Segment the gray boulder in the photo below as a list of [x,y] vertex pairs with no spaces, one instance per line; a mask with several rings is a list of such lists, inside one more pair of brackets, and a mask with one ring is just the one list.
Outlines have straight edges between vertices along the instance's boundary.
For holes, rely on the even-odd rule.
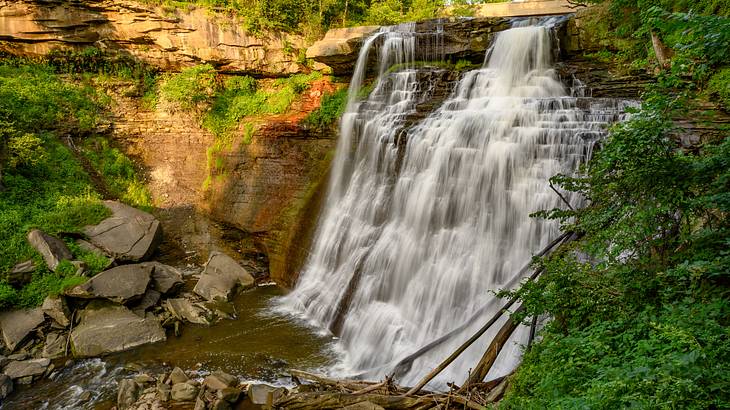
[[92,302],[80,315],[80,323],[71,333],[71,347],[75,357],[85,357],[98,356],[114,352],[122,351],[146,344],[154,343],[166,340],[165,332],[158,319],[152,318],[142,318],[123,306]]
[[8,376],[4,374],[0,374],[0,402],[13,392],[13,383],[12,379]]
[[10,351],[14,351],[19,344],[24,341],[27,336],[41,324],[44,322],[44,315],[40,307],[34,309],[18,310],[0,313],[0,327],[2,331],[2,336],[6,346]]
[[132,379],[122,379],[119,383],[117,398],[117,406],[119,410],[124,410],[129,408],[135,404],[138,398],[140,390],[140,386]]
[[152,275],[152,285],[155,290],[165,295],[166,295],[176,292],[184,283],[182,273],[177,269],[171,266],[160,263],[155,261],[156,262],[150,262],[154,268]]
[[15,380],[21,378],[38,376],[44,373],[50,364],[50,359],[46,358],[40,359],[33,359],[22,361],[14,361],[9,363],[5,368],[3,372],[9,377]]
[[162,239],[162,229],[158,220],[148,213],[115,201],[104,201],[104,205],[112,211],[112,216],[104,220],[100,224],[93,226],[88,226],[83,230],[91,243],[119,261],[128,262],[140,262],[150,258]]
[[181,383],[177,383],[172,386],[171,397],[173,401],[193,401],[197,397],[199,389],[198,387],[192,384],[185,382]]
[[5,280],[11,285],[17,287],[21,287],[29,283],[32,279],[32,275],[36,268],[35,264],[33,260],[29,260],[16,264],[8,273]]
[[247,396],[252,403],[256,405],[266,405],[269,394],[271,394],[274,402],[285,396],[287,392],[286,388],[278,388],[263,384],[249,384],[247,388]]
[[73,255],[64,242],[37,229],[33,229],[28,234],[27,239],[31,246],[41,254],[49,269],[55,271],[62,260],[71,260]]
[[183,383],[187,382],[189,379],[185,372],[180,368],[179,367],[175,367],[172,371],[169,377],[171,383],[174,385],[174,384]]
[[235,387],[227,387],[217,391],[216,395],[217,395],[218,399],[223,400],[230,403],[236,403],[239,399],[241,394],[241,390]]
[[232,387],[238,384],[238,379],[234,376],[221,371],[215,371],[204,379],[203,385],[209,389],[215,391],[221,390],[228,387]]
[[70,322],[70,317],[71,315],[64,297],[60,296],[47,296],[41,307],[44,314],[52,319],[57,323],[63,327],[69,326]]
[[222,299],[229,300],[233,293],[234,289],[238,286],[245,288],[254,286],[254,278],[232,258],[220,252],[212,252],[209,259],[206,264],[200,278],[193,291],[197,294],[208,300]]
[[139,264],[123,265],[102,272],[96,275],[84,284],[80,285],[66,291],[66,295],[77,298],[105,298],[118,303],[125,303],[134,300],[139,299],[145,292],[151,279],[152,272],[154,268],[151,264]]
[[140,300],[132,306],[129,307],[132,311],[140,316],[144,316],[146,311],[151,308],[155,306],[159,301],[161,297],[161,293],[153,289],[148,289],[144,294]]

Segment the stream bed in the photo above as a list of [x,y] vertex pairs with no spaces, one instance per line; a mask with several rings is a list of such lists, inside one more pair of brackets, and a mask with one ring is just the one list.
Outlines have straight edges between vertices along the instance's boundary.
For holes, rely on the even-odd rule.
[[314,369],[328,367],[336,362],[331,337],[316,333],[303,323],[295,321],[290,317],[274,313],[269,309],[272,299],[284,294],[283,290],[273,285],[260,287],[238,294],[233,301],[239,319],[221,321],[211,326],[185,325],[180,336],[168,335],[168,341],[100,358],[77,360],[73,365],[61,368],[53,380],[45,379],[28,387],[18,386],[16,392],[0,406],[3,410],[18,409],[109,409],[116,404],[117,383],[120,379],[140,373],[154,373],[177,366],[200,377],[219,369],[237,376],[243,380],[260,381],[275,385],[288,384],[290,380],[282,376],[287,368]]

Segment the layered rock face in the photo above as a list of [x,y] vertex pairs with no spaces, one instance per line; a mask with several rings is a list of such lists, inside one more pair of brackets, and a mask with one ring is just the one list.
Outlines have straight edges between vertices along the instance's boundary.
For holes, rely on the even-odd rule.
[[202,63],[211,63],[223,72],[237,72],[271,76],[280,76],[300,72],[305,68],[297,62],[297,49],[304,48],[304,40],[299,36],[284,34],[272,34],[259,37],[246,34],[241,28],[241,23],[231,16],[213,15],[205,10],[197,8],[173,11],[129,1],[92,0],[88,1],[48,1],[0,0],[0,51],[18,55],[33,56],[44,55],[55,49],[68,50],[94,46],[104,50],[127,53],[164,70],[175,70]]

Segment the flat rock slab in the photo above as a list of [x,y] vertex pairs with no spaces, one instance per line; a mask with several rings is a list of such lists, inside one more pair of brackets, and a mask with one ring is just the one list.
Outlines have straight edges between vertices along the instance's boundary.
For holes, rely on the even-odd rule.
[[47,296],[41,307],[43,313],[55,321],[63,327],[67,327],[70,323],[70,318],[71,314],[68,308],[65,298],[61,296]]
[[127,262],[140,262],[150,258],[162,239],[162,229],[158,220],[150,214],[115,201],[104,201],[104,205],[112,211],[112,216],[104,220],[100,224],[93,226],[88,226],[83,230],[92,244],[100,248],[118,261]]
[[247,395],[252,404],[259,405],[266,405],[268,402],[268,397],[270,393],[273,398],[273,402],[275,402],[283,397],[287,395],[287,389],[279,386],[279,388],[263,384],[249,384],[247,388]]
[[125,303],[129,301],[139,299],[146,291],[151,279],[154,268],[152,264],[144,263],[140,264],[123,265],[102,272],[96,275],[84,284],[77,286],[66,291],[66,295],[77,298],[82,298],[86,299],[95,298],[103,298],[108,299],[117,303]]
[[165,332],[159,321],[153,318],[142,318],[123,306],[113,305],[104,305],[93,303],[82,312],[80,324],[71,333],[71,347],[75,357],[83,357],[98,356],[114,352],[122,351],[146,344],[154,343],[166,340]]
[[255,281],[253,277],[241,266],[232,258],[225,254],[218,252],[212,252],[201,276],[193,291],[197,294],[208,300],[222,299],[229,300],[232,295],[235,288],[240,285],[241,287],[246,288],[253,286]]
[[0,328],[2,331],[3,340],[6,346],[10,351],[14,351],[17,346],[35,329],[44,322],[44,315],[41,308],[34,308],[36,309],[19,310],[0,313]]
[[73,255],[64,242],[39,230],[35,229],[28,232],[27,240],[32,247],[41,254],[49,269],[55,271],[61,261],[66,260],[71,260]]
[[184,298],[175,298],[165,300],[165,307],[172,315],[178,319],[192,323],[197,324],[209,325],[211,322],[208,317],[209,315],[207,311],[201,307]]
[[12,379],[17,379],[30,376],[37,376],[43,374],[50,364],[50,359],[46,358],[34,359],[22,361],[18,361],[10,362],[3,371],[6,375]]

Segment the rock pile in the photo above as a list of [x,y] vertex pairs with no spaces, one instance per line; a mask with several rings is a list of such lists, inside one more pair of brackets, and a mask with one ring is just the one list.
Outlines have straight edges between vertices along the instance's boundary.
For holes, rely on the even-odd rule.
[[[222,253],[212,253],[192,293],[184,291],[185,281],[179,269],[154,261],[147,261],[154,253],[161,240],[162,234],[159,222],[152,215],[117,202],[105,201],[113,215],[98,224],[85,229],[88,241],[80,240],[78,245],[113,259],[111,267],[95,275],[82,284],[68,289],[61,295],[48,296],[39,308],[0,312],[0,371],[0,400],[12,392],[14,383],[29,384],[40,378],[50,376],[55,368],[52,360],[71,355],[78,358],[100,356],[166,340],[166,328],[178,333],[182,322],[208,325],[222,318],[235,318],[235,310],[229,301],[235,290],[254,286],[254,278],[232,258]],[[28,234],[28,241],[41,255],[51,271],[56,269],[62,261],[69,261],[78,267],[77,275],[87,273],[82,261],[72,261],[74,256],[63,241],[37,229]],[[170,396],[179,398],[197,397],[201,387],[190,381],[189,385],[170,385]],[[133,386],[128,382],[120,387],[126,397],[145,393],[138,379]],[[221,380],[229,384],[234,382],[221,376],[205,385],[208,390],[222,389]],[[15,266],[12,271],[35,271],[33,260]]]

